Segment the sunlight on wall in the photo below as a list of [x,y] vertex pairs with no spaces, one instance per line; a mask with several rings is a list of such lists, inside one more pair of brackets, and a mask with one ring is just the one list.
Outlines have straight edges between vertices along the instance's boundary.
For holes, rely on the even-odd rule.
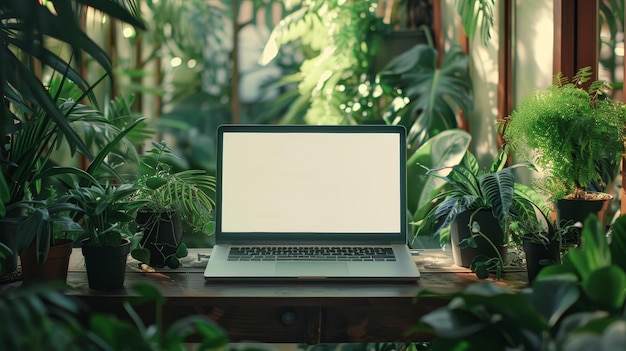
[[[544,88],[550,84],[552,75],[553,57],[553,2],[543,0],[516,0],[514,6],[512,58],[513,70],[513,104],[537,88]],[[500,35],[502,26],[503,0],[496,0],[494,9],[496,26],[492,32],[492,39],[485,47],[478,38],[470,38],[470,71],[474,87],[475,106],[469,123],[473,140],[470,150],[475,152],[481,164],[489,163],[497,151],[497,135],[495,123],[498,117],[498,99],[497,90],[499,65],[498,60],[499,43],[503,40]],[[442,24],[444,31],[446,51],[454,43],[458,43],[460,22],[455,10],[455,0],[442,0]]]
[[554,41],[553,2],[542,0],[518,0],[516,6],[516,20],[515,35],[517,36],[514,47],[514,75],[513,79],[514,85],[514,103],[536,89],[543,89],[550,85],[553,73],[553,47]]

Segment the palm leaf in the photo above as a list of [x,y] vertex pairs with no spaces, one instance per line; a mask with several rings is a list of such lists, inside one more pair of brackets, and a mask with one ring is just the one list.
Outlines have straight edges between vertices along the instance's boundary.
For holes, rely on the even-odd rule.
[[473,38],[478,30],[480,33],[481,42],[486,46],[491,38],[491,31],[494,26],[494,13],[493,8],[496,0],[456,0],[457,12],[461,18],[463,27],[469,38]]

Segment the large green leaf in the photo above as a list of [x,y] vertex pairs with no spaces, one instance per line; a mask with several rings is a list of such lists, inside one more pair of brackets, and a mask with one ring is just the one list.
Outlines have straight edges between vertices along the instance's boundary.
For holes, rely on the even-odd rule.
[[431,192],[443,185],[446,182],[436,177],[430,177],[426,175],[426,169],[437,168],[458,164],[465,154],[469,146],[471,139],[471,135],[465,131],[458,129],[451,129],[442,132],[429,139],[410,156],[407,162],[407,186],[408,208],[412,214],[431,200]]
[[441,66],[437,67],[437,49],[424,44],[418,44],[390,62],[385,71],[381,73],[381,82],[386,85],[396,87],[402,90],[402,95],[408,97],[410,101],[399,113],[408,131],[407,140],[412,147],[419,147],[434,131],[435,135],[439,130],[431,130],[431,126],[437,121],[448,129],[458,127],[457,113],[460,109],[466,117],[470,118],[473,105],[473,99],[471,95],[472,84],[468,71],[468,57],[459,46],[452,46],[443,58]]
[[617,311],[623,307],[626,300],[626,273],[620,268],[614,265],[611,265],[597,269],[590,273],[589,277],[583,283],[583,289],[587,295],[595,305],[602,309],[613,311]]
[[626,216],[619,216],[615,221],[612,226],[610,237],[610,247],[612,263],[616,265],[626,272]]
[[492,212],[497,219],[503,229],[506,229],[506,225],[510,215],[510,209],[513,203],[514,187],[515,181],[511,169],[506,169],[493,173],[487,173],[480,177],[479,180],[480,188],[492,210]]
[[536,280],[531,291],[527,291],[526,296],[531,303],[534,310],[541,314],[547,326],[552,327],[558,322],[566,311],[579,299],[580,293],[576,276],[570,274],[554,275],[544,280]]
[[463,27],[468,37],[473,38],[477,31],[479,31],[482,44],[486,46],[491,38],[491,31],[494,26],[494,13],[493,8],[496,0],[456,0],[457,13],[460,15]]

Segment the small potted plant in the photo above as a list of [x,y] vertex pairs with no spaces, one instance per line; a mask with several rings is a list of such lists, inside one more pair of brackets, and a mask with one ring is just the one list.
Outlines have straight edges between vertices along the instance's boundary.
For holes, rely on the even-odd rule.
[[528,281],[531,284],[541,269],[552,264],[557,264],[561,262],[562,239],[575,225],[566,225],[559,227],[555,226],[550,220],[548,214],[550,210],[548,205],[543,202],[535,204],[533,201],[534,211],[528,211],[519,216],[509,224],[510,232],[514,242],[521,246],[524,251],[527,271]]
[[537,187],[545,191],[555,203],[557,215],[557,226],[563,221],[583,222],[589,213],[594,213],[603,221],[611,195],[603,192],[608,182],[612,181],[616,173],[624,151],[624,125],[626,121],[626,105],[608,98],[605,91],[611,87],[604,81],[593,81],[585,88],[591,74],[590,67],[581,68],[571,80],[560,73],[554,76],[552,85],[546,89],[536,91],[520,101],[516,109],[506,118],[500,121],[499,129],[510,148],[535,163],[543,172],[543,176],[536,181]]
[[215,178],[202,170],[178,170],[172,162],[174,157],[172,150],[164,141],[158,142],[152,141],[153,148],[147,151],[141,158],[135,198],[144,201],[144,206],[139,210],[136,221],[138,226],[138,238],[131,253],[132,257],[153,267],[167,266],[171,268],[176,268],[180,266],[180,258],[185,257],[187,253],[186,244],[182,242],[183,230],[208,235],[212,234],[215,226],[211,216],[214,202],[211,196],[215,190]]
[[130,251],[130,240],[131,234],[130,225],[134,220],[138,209],[146,202],[132,198],[137,188],[132,184],[111,184],[101,185],[96,183],[90,186],[78,187],[69,190],[71,203],[80,208],[82,214],[78,216],[80,222],[83,227],[85,236],[80,243],[85,262],[89,287],[96,290],[118,289],[123,286],[125,276],[127,257]]
[[20,259],[22,270],[23,281],[48,280],[58,279],[65,281],[67,276],[69,261],[74,240],[83,232],[82,227],[71,218],[71,213],[79,212],[80,208],[68,202],[69,195],[58,196],[57,191],[52,187],[48,187],[47,200],[39,200],[31,199],[32,195],[28,191],[25,200],[12,204],[19,207],[19,211],[24,216],[13,218],[19,220],[16,224],[16,232],[18,239],[29,241],[21,246],[29,245],[20,255]]
[[[416,235],[429,234],[435,237],[439,235],[441,243],[451,242],[454,264],[465,267],[485,267],[485,262],[489,261],[489,266],[495,261],[495,266],[501,268],[502,260],[506,258],[507,230],[510,221],[524,213],[532,210],[532,201],[539,199],[532,189],[515,182],[513,169],[519,167],[533,168],[532,164],[526,162],[506,167],[507,155],[502,149],[494,160],[489,170],[480,169],[474,154],[468,152],[458,165],[427,170],[427,174],[444,180],[446,184],[435,192],[431,202],[418,210],[418,216],[421,220],[414,222],[418,227]],[[449,237],[443,234],[449,228]]]

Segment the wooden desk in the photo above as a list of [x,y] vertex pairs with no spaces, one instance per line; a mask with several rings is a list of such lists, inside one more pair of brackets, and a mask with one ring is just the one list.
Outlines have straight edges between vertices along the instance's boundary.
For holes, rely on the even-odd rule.
[[[154,272],[140,271],[137,262],[130,261],[125,283],[125,288],[137,282],[149,282],[157,286],[167,300],[164,309],[164,319],[167,324],[187,315],[196,314],[207,315],[226,330],[232,341],[256,341],[270,343],[306,343],[311,344],[353,342],[420,341],[428,340],[430,336],[421,334],[405,335],[408,329],[415,326],[421,316],[445,304],[444,300],[432,298],[414,301],[416,294],[424,289],[440,292],[455,292],[478,280],[469,270],[452,265],[450,257],[438,250],[425,250],[415,259],[423,276],[417,284],[360,283],[356,284],[328,283],[207,283],[202,275],[204,254],[194,249],[183,267],[176,270],[164,269]],[[74,251],[67,282],[74,288],[73,293],[97,311],[114,313],[123,316],[122,302],[131,294],[126,288],[118,291],[100,292],[89,289],[80,251]],[[506,273],[506,280],[496,283],[516,287],[525,286],[525,271],[519,270]],[[146,322],[154,323],[154,306],[141,305],[138,310]]]

